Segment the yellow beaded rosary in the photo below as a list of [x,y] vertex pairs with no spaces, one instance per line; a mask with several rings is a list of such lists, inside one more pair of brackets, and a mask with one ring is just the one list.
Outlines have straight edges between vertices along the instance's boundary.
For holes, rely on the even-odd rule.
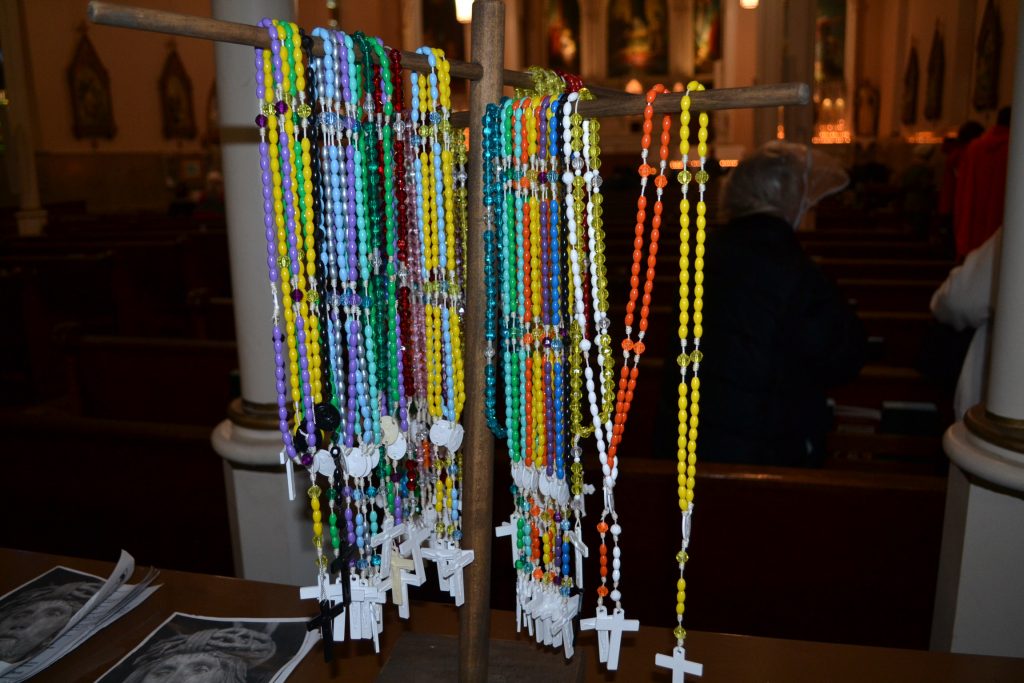
[[[681,683],[686,673],[701,675],[703,666],[686,660],[684,647],[686,632],[682,625],[685,608],[686,583],[684,575],[693,506],[697,452],[700,389],[699,370],[702,354],[700,347],[702,324],[706,213],[705,192],[709,176],[706,170],[708,114],[699,112],[698,145],[699,169],[694,175],[689,171],[690,133],[690,93],[704,91],[704,86],[693,80],[680,101],[680,148],[683,168],[678,175],[682,191],[680,206],[679,309],[679,336],[681,352],[677,360],[680,370],[678,401],[677,490],[682,520],[681,550],[676,555],[679,571],[676,589],[676,626],[673,632],[676,642],[672,655],[657,654],[656,665],[673,670],[673,683]],[[687,190],[692,179],[697,182],[699,193],[696,209],[696,229],[693,268],[692,317],[690,311],[690,203]],[[693,351],[688,353],[689,322],[693,322]],[[687,383],[687,369],[692,366],[692,375]]]

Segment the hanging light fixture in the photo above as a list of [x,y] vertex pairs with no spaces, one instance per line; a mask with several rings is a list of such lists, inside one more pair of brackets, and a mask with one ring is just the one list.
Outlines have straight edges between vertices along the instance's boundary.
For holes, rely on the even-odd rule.
[[740,0],[740,7],[744,9],[757,9],[759,5],[759,0]]
[[455,0],[456,12],[457,21],[464,24],[470,23],[472,19],[472,8],[473,0]]

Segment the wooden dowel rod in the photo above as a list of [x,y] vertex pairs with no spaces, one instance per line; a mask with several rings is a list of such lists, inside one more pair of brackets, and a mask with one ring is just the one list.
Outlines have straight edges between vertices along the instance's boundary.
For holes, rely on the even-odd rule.
[[[89,19],[96,24],[135,29],[237,44],[268,49],[271,45],[267,31],[256,26],[152,9],[127,6],[95,0],[89,3],[87,12]],[[475,81],[481,79],[483,68],[477,63],[449,60],[451,76]],[[406,69],[423,73],[429,72],[430,68],[426,57],[414,52],[402,51],[402,66]],[[313,56],[323,56],[322,41],[314,36]]]
[[[507,69],[503,69],[503,80],[505,85],[520,88],[532,88],[534,85],[531,75],[527,72],[523,72]],[[587,85],[586,87],[595,95],[602,98],[630,98],[634,96],[622,90],[600,86]]]
[[[692,111],[704,111],[785,106],[803,106],[810,102],[810,89],[805,83],[782,83],[771,85],[716,89],[691,94]],[[579,103],[579,114],[590,117],[609,117],[635,115],[642,115],[646,102],[644,96],[620,93],[614,98],[601,98]],[[654,112],[660,114],[679,114],[681,93],[670,93],[658,97],[654,105]],[[469,126],[469,112],[461,111],[452,113],[452,124],[457,127]]]
[[469,221],[466,248],[466,277],[468,282],[464,320],[465,342],[465,385],[466,401],[463,413],[464,439],[464,477],[462,494],[463,546],[474,551],[474,561],[466,568],[465,587],[465,604],[460,608],[459,671],[459,683],[485,683],[488,679],[491,575],[492,560],[494,468],[494,440],[487,424],[485,408],[486,384],[484,349],[487,345],[485,325],[487,301],[485,288],[478,285],[484,281],[485,253],[483,236],[486,228],[483,192],[483,159],[480,153],[483,135],[482,115],[488,103],[498,101],[502,95],[505,4],[499,0],[476,0],[473,5],[472,58],[484,67],[484,78],[470,83],[470,109],[474,114],[470,123],[470,138],[468,216]]

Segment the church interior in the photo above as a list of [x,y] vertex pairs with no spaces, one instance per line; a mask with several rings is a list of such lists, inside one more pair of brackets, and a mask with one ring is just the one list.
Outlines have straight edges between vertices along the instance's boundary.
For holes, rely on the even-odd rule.
[[[641,95],[658,82],[677,99],[694,79],[713,90],[796,82],[809,84],[808,105],[713,110],[708,127],[708,233],[726,224],[721,197],[743,160],[771,141],[795,142],[846,179],[796,220],[795,240],[864,331],[857,369],[827,389],[820,443],[797,460],[706,452],[697,468],[686,628],[760,638],[1023,658],[1020,632],[1024,584],[1000,568],[1023,558],[1015,532],[1024,530],[1024,393],[1009,385],[1024,377],[1024,362],[1009,333],[1024,334],[1020,302],[1024,239],[1020,225],[1005,224],[1000,292],[979,324],[937,318],[935,298],[949,276],[1012,215],[1024,220],[1011,184],[1024,181],[1007,129],[1024,120],[1011,107],[1021,86],[1017,0],[504,0],[504,68],[539,66],[579,75],[587,86]],[[0,0],[0,296],[11,309],[0,355],[0,423],[7,444],[0,507],[0,548],[107,562],[126,548],[141,566],[295,585],[309,582],[308,511],[287,498],[274,387],[254,115],[252,87],[224,82],[223,60],[241,47],[90,22],[87,0]],[[675,338],[679,235],[666,228],[650,312],[651,328],[621,452],[617,499],[623,526],[628,612],[644,626],[670,630],[678,621],[660,588],[675,583],[675,563],[657,560],[659,548],[677,545]],[[124,4],[200,17],[289,14],[299,26],[360,30],[393,48],[441,47],[450,60],[471,61],[475,26],[459,19],[455,0],[132,0]],[[603,117],[600,128],[608,286],[613,338],[620,336],[629,287],[642,116]],[[489,606],[514,611],[516,575],[505,538],[493,539]],[[494,444],[493,527],[500,526],[514,504],[505,443]],[[994,312],[983,388],[963,394],[969,346]],[[989,480],[952,452],[987,439],[1001,455],[997,466],[1016,472]],[[964,616],[963,600],[1006,602],[1005,616]],[[973,189],[964,190],[967,159],[978,142],[1003,147],[975,164]],[[971,535],[989,497],[1004,531]],[[587,586],[596,585],[598,534],[588,521],[583,532],[592,547]],[[470,108],[470,89],[452,79],[452,110]],[[428,582],[412,598],[443,603],[448,596]],[[987,598],[957,594],[971,579],[992,587]],[[681,211],[674,198],[665,205],[665,225],[679,225]],[[721,418],[706,409],[709,426],[741,405],[727,397]],[[245,454],[250,433],[270,459]],[[255,209],[242,211],[239,192],[255,197]],[[587,463],[587,477],[601,482],[601,466]],[[673,152],[672,175],[686,168]],[[814,342],[790,337],[786,347]]]

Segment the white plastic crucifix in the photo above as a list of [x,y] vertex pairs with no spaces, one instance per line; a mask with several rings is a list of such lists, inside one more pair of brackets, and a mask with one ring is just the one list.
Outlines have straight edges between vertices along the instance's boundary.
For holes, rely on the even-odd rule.
[[606,608],[602,605],[597,608],[595,617],[581,620],[581,630],[596,630],[598,639],[600,661],[606,663],[609,670],[617,670],[622,634],[626,631],[637,631],[639,627],[639,620],[625,620],[623,608],[615,608],[610,617]]
[[496,537],[500,538],[506,536],[510,538],[511,546],[511,560],[513,565],[515,565],[519,552],[518,535],[518,526],[519,514],[513,514],[508,522],[504,522],[499,526],[495,528]]
[[391,547],[394,540],[406,534],[406,526],[404,523],[395,525],[393,517],[387,517],[384,522],[381,531],[377,534],[371,537],[370,544],[374,548],[383,546],[380,552],[381,562],[379,575],[383,577],[390,577],[390,564],[392,556]]
[[660,653],[656,655],[656,666],[672,670],[672,683],[685,683],[685,674],[691,674],[697,676],[702,676],[703,670],[703,665],[699,663],[687,660],[685,656],[685,648],[678,646],[673,649],[672,656],[665,655]]
[[399,549],[402,555],[407,557],[411,557],[414,563],[416,577],[425,577],[425,572],[423,562],[423,544],[431,535],[431,530],[429,526],[422,526],[415,524],[405,524],[404,539],[400,544]]
[[575,529],[567,534],[568,539],[575,549],[576,571],[576,586],[579,590],[583,588],[583,559],[589,558],[589,550],[583,541],[582,536],[582,529],[578,519],[575,528]]
[[454,598],[456,607],[465,603],[465,596],[463,570],[474,560],[474,551],[455,548],[432,548],[423,550],[423,557],[434,561],[437,567],[440,587],[448,592]]
[[370,639],[374,641],[375,650],[379,653],[379,635],[383,628],[381,606],[386,600],[386,591],[379,586],[373,584],[353,574],[349,578],[351,586],[350,592],[351,602],[348,609],[350,637],[354,639]]
[[408,585],[421,586],[425,577],[409,573],[416,565],[412,559],[404,557],[396,551],[392,550],[391,564],[392,570],[390,577],[391,582],[392,602],[399,607],[399,616],[404,619],[409,618]]
[[561,628],[562,632],[562,643],[566,658],[571,659],[574,653],[574,638],[573,621],[579,612],[582,599],[582,595],[578,594],[567,598],[564,602]]

